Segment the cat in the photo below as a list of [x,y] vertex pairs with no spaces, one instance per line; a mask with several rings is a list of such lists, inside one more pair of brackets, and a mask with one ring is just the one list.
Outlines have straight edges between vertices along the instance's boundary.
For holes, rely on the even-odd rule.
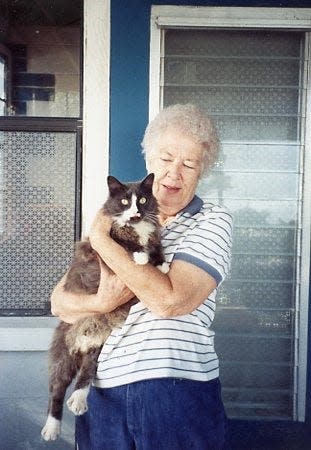
[[[90,384],[96,372],[97,360],[103,344],[114,328],[122,326],[132,305],[138,302],[136,298],[109,313],[94,315],[70,324],[61,321],[54,333],[49,355],[49,398],[48,417],[46,423],[41,432],[42,437],[47,441],[57,439],[60,433],[63,406],[65,394],[68,387],[77,374],[74,391],[67,401],[68,408],[76,415],[80,415],[87,411],[87,396]],[[164,273],[168,273],[169,267],[165,260],[160,240],[160,226],[157,218],[158,208],[156,200],[152,193],[154,175],[150,174],[140,182],[123,184],[112,176],[107,177],[109,196],[102,209],[103,213],[112,217],[111,237],[131,253],[137,264],[145,264],[149,262],[160,269]],[[77,243],[72,263],[67,273],[66,280],[64,287],[66,291],[91,294],[96,293],[99,285],[100,275],[99,255],[92,249],[88,238]]]

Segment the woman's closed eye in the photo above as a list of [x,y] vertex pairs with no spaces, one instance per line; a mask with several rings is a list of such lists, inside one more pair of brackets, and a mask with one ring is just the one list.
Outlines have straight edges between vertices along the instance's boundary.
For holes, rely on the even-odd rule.
[[166,162],[172,162],[172,159],[167,158],[163,157],[161,157],[160,160]]
[[185,167],[189,169],[193,169],[192,170],[196,169],[196,166],[193,164],[189,163],[185,163],[183,164],[184,166]]

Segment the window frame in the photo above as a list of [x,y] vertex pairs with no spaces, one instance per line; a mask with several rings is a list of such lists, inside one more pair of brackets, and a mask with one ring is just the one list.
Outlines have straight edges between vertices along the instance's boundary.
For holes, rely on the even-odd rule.
[[6,84],[7,82],[6,88],[5,99],[3,99],[6,107],[11,104],[11,53],[10,51],[5,45],[0,43],[0,56],[4,58],[6,60],[7,70],[7,74],[6,72],[7,77]]
[[150,84],[149,99],[149,120],[152,120],[159,111],[163,102],[160,79],[162,71],[161,58],[164,42],[162,31],[166,28],[195,29],[201,28],[208,29],[256,29],[293,30],[305,32],[305,53],[308,63],[304,73],[303,85],[307,87],[304,108],[306,116],[304,132],[305,139],[304,170],[303,182],[301,186],[303,205],[301,244],[298,250],[301,264],[299,286],[300,291],[296,293],[296,315],[295,358],[295,380],[293,388],[293,394],[296,398],[297,411],[294,410],[294,419],[303,422],[306,416],[307,371],[308,341],[308,308],[310,281],[310,242],[311,220],[311,178],[306,176],[306,168],[311,166],[311,31],[311,8],[268,8],[234,7],[205,7],[157,5],[152,7],[150,26],[150,51],[149,80]]
[[[109,153],[109,104],[109,100],[110,46],[110,0],[84,0],[83,21],[83,86],[82,101],[83,107],[82,168],[77,175],[81,177],[80,184],[82,192],[81,207],[81,227],[83,235],[87,233],[95,213],[100,207],[107,194],[106,183],[101,182],[108,175]],[[49,348],[53,332],[58,322],[58,318],[50,317],[0,317],[0,351],[45,351]],[[35,122],[39,124],[36,131],[43,131],[42,124],[44,122],[45,131],[49,131],[49,120],[40,119],[32,118],[14,118],[15,127],[29,131],[29,124],[36,127]],[[51,121],[59,123],[59,131],[63,131],[64,124],[72,123],[72,119],[53,119]],[[11,129],[12,117],[2,118],[3,125],[2,130]]]

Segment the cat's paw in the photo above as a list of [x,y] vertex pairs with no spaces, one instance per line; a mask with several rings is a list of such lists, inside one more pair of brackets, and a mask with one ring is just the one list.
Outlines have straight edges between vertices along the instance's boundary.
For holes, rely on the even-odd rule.
[[142,265],[144,265],[148,263],[149,259],[148,254],[144,252],[134,252],[133,255],[134,260],[137,264]]
[[45,426],[43,427],[41,431],[41,435],[45,441],[53,441],[57,439],[60,434],[61,430],[61,422],[50,415],[49,415],[46,422]]
[[88,409],[87,402],[87,397],[89,389],[87,388],[81,388],[83,389],[79,389],[75,390],[66,402],[69,409],[72,412],[76,415],[81,415],[85,413]]
[[162,273],[166,274],[168,273],[170,268],[168,263],[167,262],[163,262],[162,264],[157,266],[157,267]]

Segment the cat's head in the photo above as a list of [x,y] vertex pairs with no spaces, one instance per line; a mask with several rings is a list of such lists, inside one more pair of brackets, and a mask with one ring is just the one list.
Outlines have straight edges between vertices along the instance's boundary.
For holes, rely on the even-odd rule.
[[142,220],[153,222],[157,221],[158,208],[156,200],[152,193],[152,189],[154,178],[154,174],[150,174],[140,182],[128,183],[123,183],[114,177],[112,176],[108,176],[107,181],[109,189],[109,196],[104,206],[105,213],[106,213],[114,217],[121,225],[137,223]]

